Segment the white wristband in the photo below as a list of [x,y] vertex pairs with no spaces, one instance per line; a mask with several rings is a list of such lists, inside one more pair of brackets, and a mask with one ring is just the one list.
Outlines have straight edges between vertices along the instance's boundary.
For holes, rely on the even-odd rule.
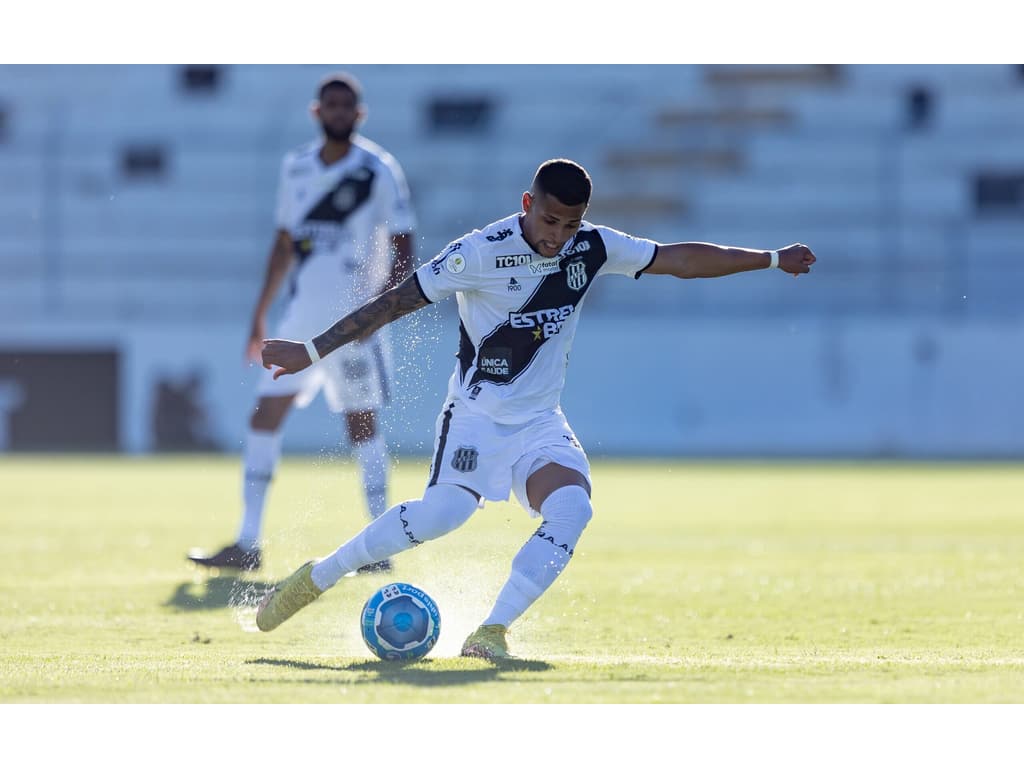
[[769,268],[779,268],[779,254],[777,250],[771,250],[770,253],[770,259],[771,259]]
[[321,360],[321,357],[318,352],[312,340],[306,340],[304,344],[311,361],[311,363],[315,363]]

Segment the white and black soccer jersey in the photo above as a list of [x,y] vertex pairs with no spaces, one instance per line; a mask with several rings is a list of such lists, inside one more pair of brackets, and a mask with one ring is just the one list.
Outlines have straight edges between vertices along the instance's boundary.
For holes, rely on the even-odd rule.
[[276,212],[276,227],[288,232],[293,240],[298,263],[291,273],[291,310],[299,303],[304,320],[312,329],[309,334],[318,333],[381,291],[390,272],[391,261],[388,243],[390,235],[410,232],[416,227],[404,173],[394,157],[374,143],[354,135],[350,151],[338,161],[326,167],[318,156],[323,142],[313,142],[286,155],[282,162]]
[[[321,332],[381,291],[391,270],[390,235],[411,232],[416,227],[406,182],[397,160],[377,145],[356,135],[346,156],[326,167],[319,158],[322,142],[312,143],[286,155],[282,163],[276,217],[277,227],[292,236],[297,262],[291,273],[291,297],[274,334],[281,338],[306,339]],[[295,375],[277,379],[264,370],[259,387],[260,397],[295,395],[296,407],[304,407],[323,388],[330,411],[377,410],[387,401],[391,366],[387,328],[366,339],[347,346],[345,352],[331,357]]]
[[568,356],[586,294],[596,278],[604,274],[622,274],[636,277],[653,262],[658,243],[584,221],[575,237],[568,241],[557,256],[548,259],[534,252],[524,238],[518,213],[472,232],[449,244],[439,255],[416,270],[415,276],[424,297],[433,303],[455,293],[460,316],[460,343],[457,366],[449,384],[449,399],[461,401],[472,412],[485,414],[498,423],[521,424],[558,407],[564,383]]

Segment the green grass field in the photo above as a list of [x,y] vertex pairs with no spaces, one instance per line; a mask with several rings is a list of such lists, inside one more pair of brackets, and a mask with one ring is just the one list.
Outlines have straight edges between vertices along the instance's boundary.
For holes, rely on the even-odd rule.
[[[264,570],[244,580],[193,570],[183,557],[188,547],[225,544],[236,532],[240,466],[235,456],[179,458],[4,457],[0,462],[0,703],[623,703],[1024,702],[1024,516],[1024,468],[1009,465],[735,464],[594,461],[595,515],[566,574],[513,628],[510,643],[523,662],[500,666],[457,656],[463,638],[486,615],[514,554],[537,524],[513,503],[489,504],[459,531],[399,556],[393,576],[350,578],[272,634],[254,632],[253,609],[239,605],[310,557],[326,555],[363,525],[363,507],[353,464],[314,458],[289,458],[282,464],[269,501]],[[377,661],[362,644],[356,620],[368,593],[391,579],[415,583],[437,599],[443,616],[440,643],[426,659],[404,666]],[[426,476],[425,461],[403,458],[393,472],[392,499],[418,497]]]

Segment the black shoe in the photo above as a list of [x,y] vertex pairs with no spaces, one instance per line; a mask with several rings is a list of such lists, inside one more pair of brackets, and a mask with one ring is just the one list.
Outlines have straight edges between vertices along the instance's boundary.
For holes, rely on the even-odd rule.
[[211,555],[199,550],[193,549],[187,554],[187,558],[198,565],[213,568],[229,568],[247,571],[257,571],[261,566],[261,552],[259,548],[248,550],[242,548],[236,544],[232,544]]
[[363,566],[357,569],[357,574],[390,573],[393,569],[392,562],[388,559],[383,559],[383,560]]

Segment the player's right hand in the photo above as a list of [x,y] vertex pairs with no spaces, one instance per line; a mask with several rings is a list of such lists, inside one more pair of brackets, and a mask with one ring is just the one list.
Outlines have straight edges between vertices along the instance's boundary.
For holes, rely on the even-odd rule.
[[274,371],[272,378],[276,379],[282,375],[295,373],[304,369],[311,365],[310,357],[303,342],[277,339],[262,340],[262,363],[264,368],[271,370],[273,366],[278,366],[278,370]]
[[812,264],[816,262],[816,257],[808,246],[800,243],[795,243],[779,249],[779,268],[795,276],[808,273]]

